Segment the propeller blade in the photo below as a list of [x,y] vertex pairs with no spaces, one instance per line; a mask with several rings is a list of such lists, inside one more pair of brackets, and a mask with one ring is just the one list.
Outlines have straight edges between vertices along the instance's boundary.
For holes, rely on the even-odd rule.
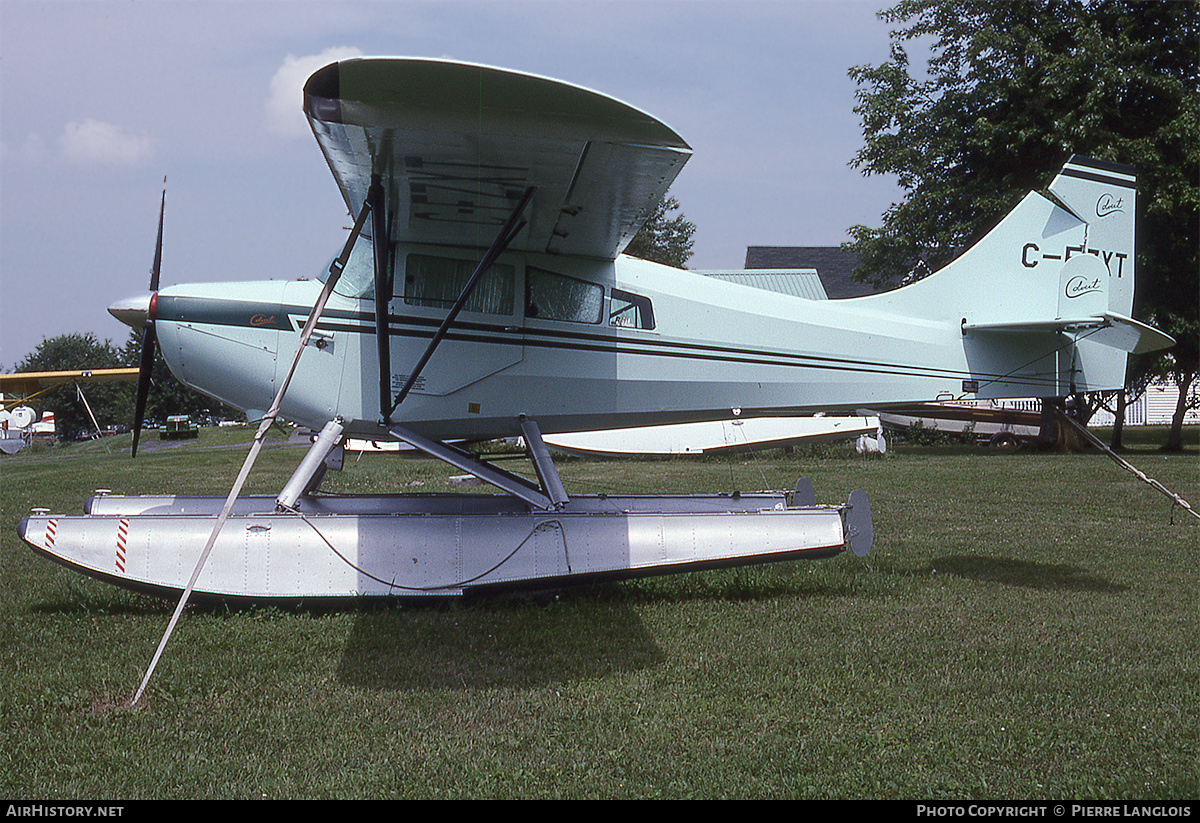
[[158,291],[160,275],[162,254],[163,238],[163,231],[165,208],[165,186],[162,195],[162,202],[160,208],[160,215],[155,253],[153,266],[151,272],[151,279],[149,289],[152,293]]
[[156,335],[154,320],[154,304],[160,281],[163,241],[163,234],[165,210],[166,178],[164,182],[153,265],[149,287],[151,297],[143,332],[134,419],[131,457],[135,458],[140,437],[155,357]]
[[152,320],[148,318],[143,334],[133,428],[132,452],[130,456],[135,458],[140,437],[154,362],[156,339],[155,327]]

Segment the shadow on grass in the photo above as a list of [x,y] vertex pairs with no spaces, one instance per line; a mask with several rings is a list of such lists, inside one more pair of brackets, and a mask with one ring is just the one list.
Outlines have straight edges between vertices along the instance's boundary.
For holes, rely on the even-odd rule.
[[1113,583],[1071,564],[1047,564],[1009,558],[998,558],[963,555],[950,555],[932,560],[928,569],[929,573],[944,574],[979,581],[1044,590],[1052,590],[1112,593],[1126,591],[1126,586]]
[[101,584],[81,577],[77,580],[67,579],[61,590],[37,603],[30,605],[29,611],[36,614],[79,615],[120,615],[127,616],[170,615],[174,603],[161,598],[129,591]]
[[587,583],[548,592],[484,596],[430,605],[409,605],[358,612],[338,669],[342,682],[362,689],[416,691],[497,688],[526,689],[606,677],[616,673],[639,671],[659,665],[665,656],[643,620],[642,609],[688,602],[719,604],[783,598],[827,598],[848,595],[854,586],[813,582],[803,574],[809,561],[720,570],[616,582]]
[[[188,603],[190,613],[260,620],[299,614],[314,617],[348,615],[353,619],[338,665],[339,681],[365,690],[418,692],[492,688],[531,689],[588,680],[657,667],[664,659],[663,653],[643,620],[642,610],[657,604],[742,602],[779,598],[827,598],[851,594],[853,585],[813,581],[804,573],[812,567],[806,561],[758,567],[716,570],[641,580],[582,584],[547,592],[475,595],[459,599],[423,598],[337,604],[314,602],[284,606],[220,603],[198,598]],[[115,615],[156,617],[169,615],[177,601],[132,593],[84,579],[69,582],[57,595],[29,607],[35,613],[67,615]]]
[[493,688],[526,689],[602,677],[618,672],[634,671],[659,664],[663,656],[632,604],[614,602],[608,597],[569,593],[524,599],[498,598],[469,604],[451,603],[437,607],[380,609],[360,612],[348,637],[338,673],[342,682],[359,688],[375,690],[418,691]]

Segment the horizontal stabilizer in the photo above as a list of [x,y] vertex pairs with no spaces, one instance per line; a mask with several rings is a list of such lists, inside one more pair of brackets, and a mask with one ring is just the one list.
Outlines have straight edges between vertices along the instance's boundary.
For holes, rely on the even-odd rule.
[[984,321],[963,319],[962,332],[1023,332],[1046,333],[1057,332],[1075,334],[1078,341],[1087,340],[1130,353],[1140,354],[1169,347],[1175,342],[1170,336],[1114,310],[1111,303],[1115,280],[1108,266],[1098,252],[1072,255],[1063,265],[1059,277],[1056,316],[1052,319],[1023,319],[1011,318]]
[[990,323],[962,323],[963,332],[1057,332],[1077,334],[1086,339],[1131,353],[1140,354],[1170,347],[1176,342],[1173,338],[1139,321],[1110,312],[1105,312],[1101,315],[1084,318],[1058,318],[1050,320],[1036,320]]

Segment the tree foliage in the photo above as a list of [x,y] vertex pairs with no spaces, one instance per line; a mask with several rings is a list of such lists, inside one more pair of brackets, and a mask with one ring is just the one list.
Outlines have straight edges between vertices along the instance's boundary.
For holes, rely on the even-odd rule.
[[695,226],[681,213],[669,218],[670,213],[679,211],[680,205],[674,197],[667,196],[659,204],[624,251],[632,256],[680,268],[684,268],[692,253]]
[[[94,432],[98,424],[102,428],[115,425],[131,426],[133,422],[135,385],[131,383],[95,383],[84,387],[86,406],[74,384],[65,384],[41,394],[31,405],[40,412],[53,411],[60,437],[70,438],[81,432]],[[123,348],[118,349],[108,340],[101,342],[91,333],[72,333],[46,339],[15,368],[15,372],[60,371],[138,366],[140,361],[141,335],[136,331],[131,333]],[[156,352],[146,413],[148,419],[161,421],[173,414],[237,416],[241,413],[184,386],[169,371],[160,353]]]
[[[859,278],[882,285],[896,282],[924,261],[936,269],[981,237],[1029,191],[1043,188],[1073,153],[1134,165],[1138,171],[1138,285],[1134,313],[1171,334],[1180,342],[1165,355],[1134,363],[1134,372],[1172,374],[1186,394],[1200,360],[1198,310],[1200,177],[1200,6],[1192,2],[1111,0],[904,0],[879,15],[894,28],[889,59],[880,65],[852,67],[865,143],[852,162],[866,174],[895,175],[906,196],[883,213],[881,227],[854,226],[848,246],[860,256]],[[928,64],[915,67],[909,49],[928,56]]]
[[[187,414],[195,418],[202,416],[213,416],[232,419],[242,416],[241,412],[183,385],[171,373],[160,352],[156,349],[154,363],[151,373],[151,388],[147,397],[145,416],[149,420],[161,422],[171,415]],[[141,333],[132,330],[121,353],[122,362],[130,366],[140,365]]]
[[[116,424],[129,424],[133,409],[133,384],[117,383],[96,383],[85,387],[86,405],[80,398],[74,383],[57,386],[39,396],[32,405],[40,412],[53,411],[59,436],[69,437],[79,432],[96,431],[88,410],[89,406],[100,427]],[[32,372],[113,368],[125,366],[119,353],[108,340],[101,342],[92,334],[73,333],[46,339],[15,368],[15,372]]]

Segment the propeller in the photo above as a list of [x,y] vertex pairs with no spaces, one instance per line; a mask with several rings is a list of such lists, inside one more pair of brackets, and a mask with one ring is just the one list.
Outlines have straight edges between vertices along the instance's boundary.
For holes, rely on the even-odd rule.
[[149,287],[150,297],[143,330],[133,428],[132,450],[131,457],[136,457],[153,368],[156,348],[156,334],[154,320],[154,311],[160,278],[163,238],[163,228],[165,209],[165,177],[154,259]]

